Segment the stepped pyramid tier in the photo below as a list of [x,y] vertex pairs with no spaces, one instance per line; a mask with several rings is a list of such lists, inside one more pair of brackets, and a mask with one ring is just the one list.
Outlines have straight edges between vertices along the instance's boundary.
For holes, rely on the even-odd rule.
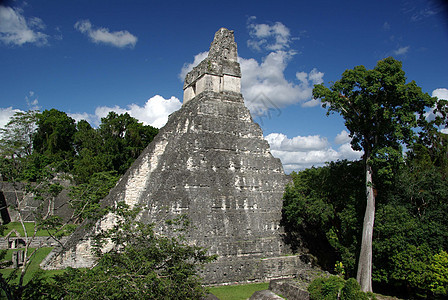
[[[279,159],[273,157],[258,124],[254,123],[240,92],[241,73],[237,58],[237,48],[232,31],[222,28],[216,33],[207,58],[185,76],[183,107],[171,115],[167,123],[101,203],[112,207],[122,200],[132,207],[138,205],[144,208],[138,217],[149,223],[163,224],[162,220],[174,218],[182,214],[188,216],[194,228],[187,233],[188,242],[208,248],[210,254],[217,254],[218,259],[206,267],[202,274],[206,283],[221,283],[263,280],[294,275],[303,264],[298,256],[286,256],[290,251],[283,240],[284,234],[280,226],[283,190],[288,180]],[[54,250],[41,265],[45,268],[88,267],[94,264],[95,260],[89,250],[91,242],[90,237],[95,228],[110,226],[115,219],[111,214],[96,223],[93,229],[80,229],[75,232],[62,250]]]

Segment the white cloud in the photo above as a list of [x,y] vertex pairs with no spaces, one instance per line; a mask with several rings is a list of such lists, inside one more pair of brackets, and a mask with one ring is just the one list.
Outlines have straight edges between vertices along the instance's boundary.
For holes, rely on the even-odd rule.
[[270,144],[271,149],[276,150],[297,152],[295,151],[308,151],[317,150],[328,147],[328,141],[324,138],[317,135],[304,137],[302,136],[297,136],[291,139],[288,139],[287,136],[281,133],[272,133],[265,137],[265,138]]
[[404,46],[406,47],[401,47],[393,51],[394,54],[397,55],[404,55],[409,51],[410,47],[411,46]]
[[26,102],[28,107],[28,109],[33,110],[40,110],[40,106],[38,104],[38,97],[35,93],[34,91],[29,91],[28,95],[26,96],[25,97]]
[[[448,89],[444,88],[438,88],[433,91],[431,96],[433,97],[437,97],[439,99],[448,100]],[[435,119],[436,115],[434,112],[435,108],[436,107],[432,107],[427,113],[425,113],[426,120],[431,121],[432,121]]]
[[[431,96],[433,97],[437,97],[439,99],[448,100],[448,89],[446,88],[438,88],[433,91]],[[434,114],[434,109],[436,108],[432,108],[430,111],[425,114],[427,120],[434,120],[436,116],[435,112]],[[443,133],[448,134],[448,127],[440,129],[440,131]],[[441,116],[440,113],[439,116]]]
[[297,81],[290,81],[285,78],[284,72],[292,56],[291,52],[277,51],[271,52],[265,57],[261,63],[258,62],[254,59],[239,58],[242,72],[242,93],[245,99],[247,106],[253,115],[262,115],[272,108],[278,109],[293,104],[302,103],[303,107],[317,106],[320,102],[312,99],[312,92],[314,84],[323,83],[323,73],[314,68],[310,73],[302,72],[295,73]]
[[341,144],[350,143],[351,139],[348,132],[346,130],[342,130],[336,137],[335,139],[335,143],[337,144]]
[[351,146],[350,143],[350,142],[346,143],[345,143],[340,146],[337,151],[339,157],[337,158],[340,160],[344,159],[351,160],[357,160],[361,158],[364,152],[362,151],[354,151]]
[[257,18],[251,17],[249,20],[248,28],[251,39],[247,41],[247,45],[255,50],[260,51],[263,49],[271,51],[275,51],[284,50],[290,47],[291,37],[290,30],[285,25],[280,22],[277,22],[272,25],[264,24],[259,24],[249,23]]
[[314,84],[322,83],[324,73],[320,72],[315,68],[308,73],[304,72],[297,72],[295,80],[289,80],[285,78],[284,72],[292,58],[298,53],[289,49],[292,40],[290,30],[284,24],[277,22],[272,25],[255,23],[256,17],[250,17],[248,20],[248,28],[251,38],[247,44],[254,49],[261,51],[268,51],[267,55],[259,62],[253,58],[249,59],[239,58],[242,72],[242,93],[245,99],[247,106],[253,115],[262,115],[268,113],[269,109],[274,109],[278,110],[283,107],[293,104],[302,103],[302,106],[307,107],[319,105],[320,101],[312,98],[312,91]]
[[14,109],[11,107],[7,107],[9,108],[0,108],[0,128],[4,128],[7,123],[9,122],[11,117],[17,112],[21,112],[22,111],[18,109]]
[[145,101],[147,102],[142,106],[135,104],[128,105],[126,109],[118,106],[111,107],[105,106],[97,107],[94,115],[85,113],[73,113],[69,115],[77,121],[84,119],[90,123],[94,127],[98,126],[103,118],[107,116],[109,112],[113,111],[119,114],[127,113],[141,122],[146,125],[150,125],[159,128],[163,127],[166,123],[169,115],[180,108],[182,104],[175,96],[168,99],[165,99],[161,96],[157,95]]
[[77,122],[81,120],[84,120],[88,122],[91,126],[95,127],[99,125],[100,120],[96,115],[85,113],[87,112],[82,112],[84,113],[67,113],[68,116],[72,118]]
[[192,63],[185,63],[182,68],[180,73],[179,74],[179,79],[183,81],[184,80],[187,73],[189,72],[203,60],[208,56],[208,51],[205,51],[195,55],[194,60]]
[[411,21],[416,22],[418,22],[426,19],[441,13],[446,12],[447,7],[446,6],[446,1],[424,1],[425,5],[421,7],[414,6],[414,2],[410,1],[407,5],[411,5],[411,7],[406,7],[405,11],[404,12],[413,14],[411,16]]
[[136,45],[138,38],[125,30],[121,31],[110,32],[108,28],[94,28],[89,20],[82,20],[77,22],[74,26],[77,30],[89,36],[91,40],[95,43],[101,43],[110,45],[121,48],[128,47],[132,48]]
[[[340,160],[344,159],[353,160],[359,159],[362,155],[363,152],[353,151],[348,141],[340,146],[337,150],[334,150],[326,138],[319,136],[297,136],[291,139],[289,139],[286,135],[279,133],[271,133],[265,137],[271,148],[271,152],[274,157],[280,158],[286,173],[297,171],[314,166],[323,166],[326,162]],[[340,141],[342,141],[341,137],[345,134],[341,132],[338,136]]]
[[19,9],[14,9],[10,7],[0,6],[0,41],[8,45],[16,45],[20,46],[26,43],[32,43],[40,46],[48,44],[48,36],[39,30],[45,29],[45,25],[42,20],[36,17],[29,18],[28,20],[22,15],[23,11]]
[[438,97],[436,98],[441,99],[448,100],[448,89],[446,88],[438,88],[432,92],[432,97]]

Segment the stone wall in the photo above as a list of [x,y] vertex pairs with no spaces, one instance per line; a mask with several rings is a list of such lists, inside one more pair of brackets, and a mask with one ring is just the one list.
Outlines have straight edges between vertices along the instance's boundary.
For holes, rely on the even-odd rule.
[[[56,247],[60,245],[59,243],[63,244],[67,241],[69,237],[60,237],[59,242],[48,236],[42,237],[33,237],[29,247],[33,248],[44,247]],[[0,249],[15,249],[24,247],[27,241],[25,237],[0,237]]]
[[0,204],[1,222],[4,223],[15,222],[20,220],[19,211],[23,220],[27,222],[34,221],[36,213],[44,214],[49,211],[51,215],[56,215],[60,217],[65,221],[68,221],[72,215],[73,211],[69,203],[70,197],[68,196],[70,183],[66,180],[54,179],[54,182],[58,182],[65,187],[58,196],[51,201],[45,200],[36,200],[33,194],[24,192],[26,188],[23,183],[16,183],[0,181]]

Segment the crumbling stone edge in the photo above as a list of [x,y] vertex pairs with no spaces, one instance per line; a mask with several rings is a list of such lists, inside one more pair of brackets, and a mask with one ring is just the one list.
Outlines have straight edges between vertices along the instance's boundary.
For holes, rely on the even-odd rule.
[[312,267],[308,269],[300,270],[293,278],[289,278],[271,279],[269,283],[269,289],[262,292],[259,291],[253,294],[250,300],[272,300],[277,299],[300,300],[309,300],[310,296],[307,290],[308,286],[315,278],[323,276],[329,276],[329,273],[318,268]]
[[310,300],[309,294],[303,287],[298,285],[294,279],[274,279],[270,281],[268,290],[256,291],[250,298],[250,300],[274,300],[278,299],[299,300]]
[[269,286],[269,290],[276,294],[281,295],[287,299],[292,300],[309,300],[309,293],[301,287],[296,284],[293,279],[276,279],[270,281]]

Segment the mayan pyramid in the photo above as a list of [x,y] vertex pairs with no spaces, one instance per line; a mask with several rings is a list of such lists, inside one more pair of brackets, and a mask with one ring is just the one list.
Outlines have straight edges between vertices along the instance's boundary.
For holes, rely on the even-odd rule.
[[[241,282],[289,276],[295,274],[301,262],[297,256],[285,256],[289,251],[283,240],[283,234],[280,225],[283,193],[287,180],[280,160],[272,156],[258,124],[254,123],[240,91],[241,72],[237,57],[237,48],[233,32],[222,27],[215,35],[207,58],[185,76],[183,107],[171,115],[167,123],[103,201],[103,205],[111,205],[123,200],[132,207],[138,205],[147,208],[141,212],[140,218],[148,223],[171,219],[182,214],[187,215],[195,229],[188,232],[188,242],[208,248],[210,253],[219,255],[217,261],[208,265],[202,274],[207,283]],[[95,260],[89,250],[91,241],[88,230],[79,229],[75,232],[67,243],[65,251],[54,250],[43,264],[43,268],[86,267],[92,266]],[[97,222],[96,227],[106,226],[114,218],[107,217]]]

